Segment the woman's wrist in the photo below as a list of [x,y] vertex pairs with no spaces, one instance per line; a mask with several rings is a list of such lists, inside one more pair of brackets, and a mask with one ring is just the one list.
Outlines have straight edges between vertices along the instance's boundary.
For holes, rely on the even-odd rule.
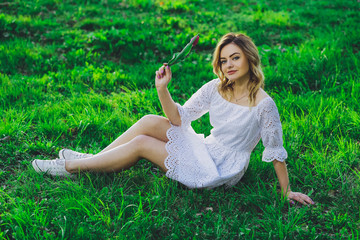
[[285,195],[286,197],[292,192],[291,189],[287,189],[289,190],[283,190],[284,197]]
[[157,85],[155,86],[157,90],[157,92],[167,92],[168,91],[167,86],[168,85]]

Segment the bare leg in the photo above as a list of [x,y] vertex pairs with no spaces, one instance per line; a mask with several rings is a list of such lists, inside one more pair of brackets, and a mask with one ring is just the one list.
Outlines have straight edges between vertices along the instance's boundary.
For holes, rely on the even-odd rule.
[[66,160],[66,170],[71,173],[79,170],[84,171],[112,172],[126,169],[136,164],[140,158],[144,158],[150,161],[159,167],[162,171],[167,172],[164,162],[168,154],[165,148],[166,142],[162,141],[150,136],[142,135],[138,135],[128,142],[124,144],[114,147],[106,152],[100,153],[92,157],[79,160]]
[[129,142],[137,136],[142,135],[150,136],[164,142],[168,141],[166,134],[167,130],[171,127],[170,123],[168,119],[164,117],[155,115],[146,115],[137,122],[125,132],[109,145],[98,154],[103,153],[115,148],[116,147],[125,144]]

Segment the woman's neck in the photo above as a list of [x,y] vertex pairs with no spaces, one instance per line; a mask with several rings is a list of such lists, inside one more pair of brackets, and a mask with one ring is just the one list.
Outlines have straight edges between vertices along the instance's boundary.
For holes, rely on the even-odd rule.
[[250,91],[248,91],[248,86],[249,80],[250,78],[248,74],[242,78],[238,79],[234,81],[233,90],[234,95],[241,95],[246,93]]

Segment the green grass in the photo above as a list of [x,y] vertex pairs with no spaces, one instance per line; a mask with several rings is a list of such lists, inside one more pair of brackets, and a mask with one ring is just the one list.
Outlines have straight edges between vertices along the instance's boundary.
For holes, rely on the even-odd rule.
[[[0,239],[242,239],[358,239],[360,234],[360,143],[359,64],[360,6],[358,1],[283,1],[209,1],[193,0],[59,1],[55,0],[25,1],[14,0],[0,4],[0,170]],[[280,197],[278,183],[272,165],[260,161],[263,147],[260,143],[252,154],[249,167],[244,177],[235,187],[228,189],[221,187],[212,190],[188,189],[166,177],[150,163],[143,161],[130,170],[112,174],[80,174],[74,179],[59,179],[35,173],[30,163],[34,158],[55,158],[59,150],[65,147],[84,152],[97,153],[143,116],[147,114],[163,114],[154,87],[154,72],[196,34],[200,34],[200,42],[189,59],[173,67],[173,80],[169,88],[175,101],[182,104],[202,85],[215,77],[211,67],[211,54],[219,38],[228,31],[243,32],[251,36],[259,49],[264,67],[266,90],[274,99],[280,111],[284,134],[284,143],[289,155],[287,162],[292,190],[307,193],[317,204],[311,207],[291,206]],[[209,134],[208,114],[193,123],[195,131]]]

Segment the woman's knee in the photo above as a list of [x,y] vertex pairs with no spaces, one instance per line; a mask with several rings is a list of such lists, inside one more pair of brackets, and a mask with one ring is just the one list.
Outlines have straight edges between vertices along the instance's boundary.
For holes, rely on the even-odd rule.
[[150,161],[158,166],[165,172],[167,171],[164,161],[168,155],[167,151],[166,150],[166,143],[150,136],[144,135],[138,135],[131,141],[133,145],[137,155],[139,159],[142,158],[146,159]]
[[167,119],[161,116],[149,114],[150,115],[146,115],[139,120],[144,124],[148,125],[149,126],[155,126],[161,123],[162,122],[166,121]]
[[152,137],[145,135],[139,135],[135,137],[131,142],[136,150],[137,153],[138,151],[138,154],[142,155],[142,154],[147,147],[148,149],[149,144],[151,143]]
[[169,125],[170,128],[170,123],[168,119],[164,117],[156,115],[147,115],[143,117],[142,117],[140,121],[147,130],[152,131],[157,130],[164,127],[164,125]]

